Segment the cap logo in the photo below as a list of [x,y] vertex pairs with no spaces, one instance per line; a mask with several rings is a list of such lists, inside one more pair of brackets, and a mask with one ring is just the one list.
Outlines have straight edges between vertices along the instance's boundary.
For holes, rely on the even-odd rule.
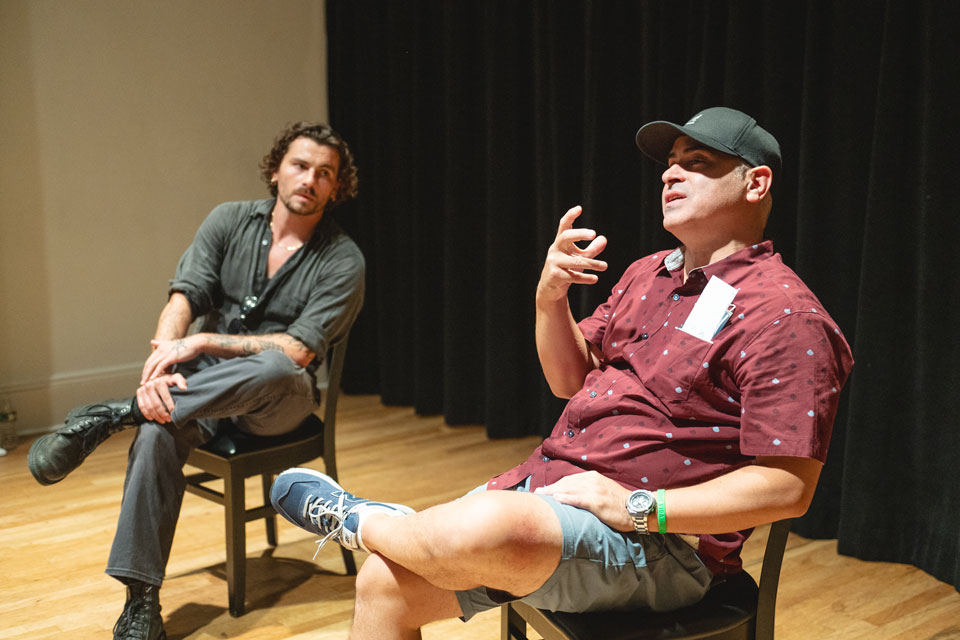
[[703,114],[699,113],[691,118],[685,125],[686,126],[690,126],[694,124],[698,119],[700,119]]

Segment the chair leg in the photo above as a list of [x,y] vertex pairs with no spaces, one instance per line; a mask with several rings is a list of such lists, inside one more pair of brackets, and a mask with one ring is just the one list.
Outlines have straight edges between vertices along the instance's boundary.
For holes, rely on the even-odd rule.
[[[266,536],[268,544],[272,547],[279,545],[277,541],[276,514],[269,516],[265,516]],[[263,504],[270,505],[270,491],[273,480],[273,474],[262,474]]]
[[526,622],[520,614],[508,603],[501,606],[501,640],[528,640],[526,633]]
[[228,596],[230,615],[234,617],[242,616],[245,612],[245,509],[244,478],[229,473],[224,479],[225,513],[226,535],[226,572],[228,588]]

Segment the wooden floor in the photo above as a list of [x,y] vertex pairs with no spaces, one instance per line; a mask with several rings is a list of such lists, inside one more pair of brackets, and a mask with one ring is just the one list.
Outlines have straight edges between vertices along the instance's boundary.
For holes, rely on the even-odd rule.
[[[132,434],[126,431],[108,440],[71,476],[55,486],[40,487],[26,469],[27,441],[0,461],[0,640],[107,639],[123,604],[123,588],[103,571],[119,507],[125,456]],[[267,547],[261,522],[248,524],[248,614],[231,619],[225,605],[223,515],[220,506],[187,494],[161,598],[169,640],[234,638],[253,640],[346,638],[352,611],[353,579],[344,575],[340,552],[330,544],[313,561],[314,537],[280,520],[278,548]],[[907,565],[864,562],[836,554],[836,541],[813,541],[791,534],[784,563],[777,613],[777,640],[846,639],[881,640],[960,639],[960,595],[951,587]],[[338,421],[340,482],[357,494],[423,507],[456,497],[526,457],[537,440],[488,441],[479,427],[446,427],[440,417],[418,418],[410,409],[383,407],[375,396],[342,396]],[[423,630],[425,639],[492,640],[499,637],[499,613],[493,610],[465,624],[457,620],[434,623]],[[744,555],[747,569],[757,575],[765,528],[749,541]],[[249,481],[249,500],[256,500],[257,486]]]

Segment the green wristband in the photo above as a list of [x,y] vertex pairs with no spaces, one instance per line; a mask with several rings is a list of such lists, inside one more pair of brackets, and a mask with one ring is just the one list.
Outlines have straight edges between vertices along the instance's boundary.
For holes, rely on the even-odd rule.
[[665,507],[665,489],[657,489],[657,507],[658,529],[659,533],[662,535],[667,533]]

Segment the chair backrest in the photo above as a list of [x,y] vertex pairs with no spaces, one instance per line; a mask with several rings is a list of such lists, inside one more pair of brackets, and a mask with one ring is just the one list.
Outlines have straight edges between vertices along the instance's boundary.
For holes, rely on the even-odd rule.
[[326,387],[323,391],[324,454],[325,468],[326,473],[332,477],[337,478],[335,454],[335,428],[336,414],[339,397],[340,387],[349,335],[349,333],[332,346],[327,369],[327,378]]

